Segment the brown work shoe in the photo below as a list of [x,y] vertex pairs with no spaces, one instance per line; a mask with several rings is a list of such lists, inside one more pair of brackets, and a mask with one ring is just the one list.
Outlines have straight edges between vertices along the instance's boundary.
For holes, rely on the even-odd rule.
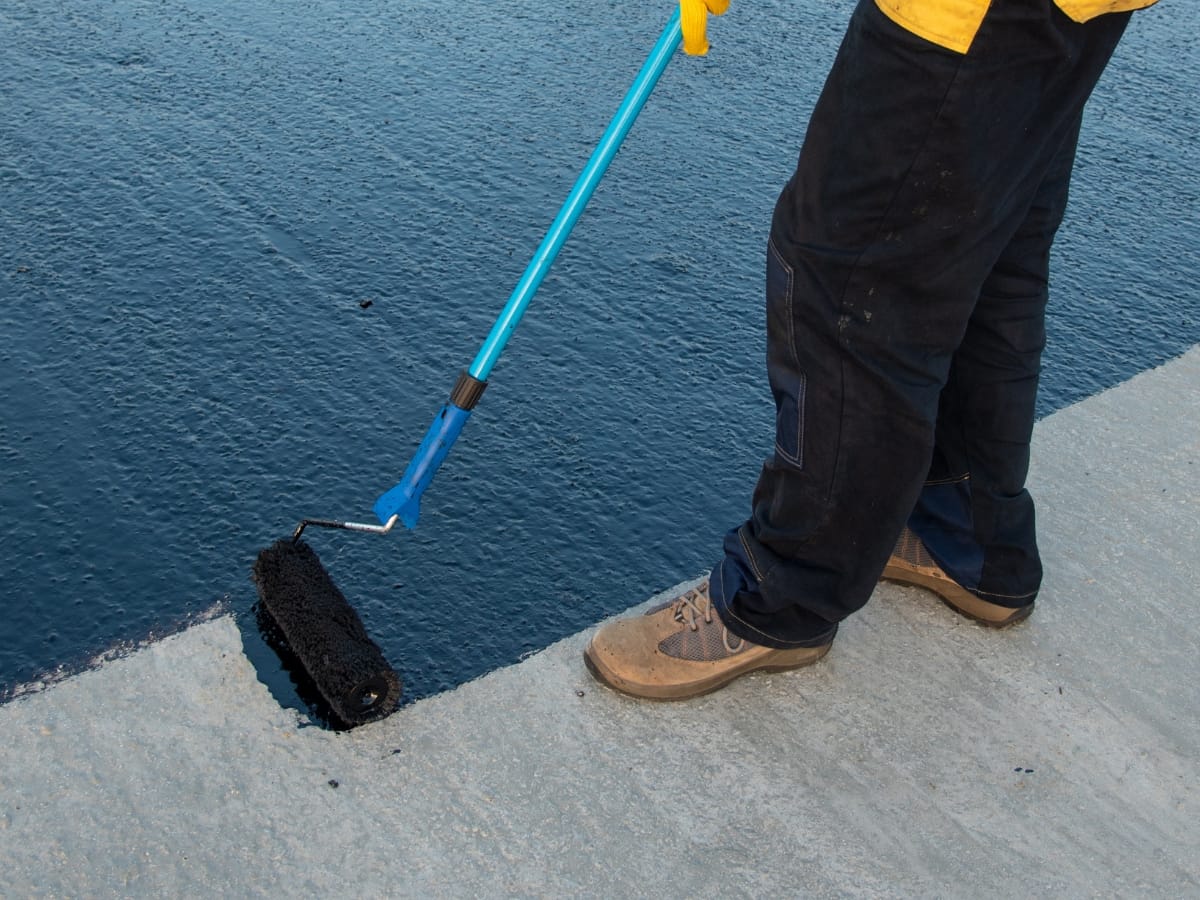
[[1011,607],[989,602],[968,591],[952,579],[934,560],[916,534],[905,526],[883,572],[882,578],[901,584],[920,586],[937,594],[946,604],[959,613],[989,627],[1004,627],[1024,620],[1032,613],[1034,606],[1033,600],[1022,606]]
[[661,700],[685,699],[717,690],[742,675],[755,670],[771,672],[793,669],[814,663],[827,653],[833,641],[820,646],[782,650],[755,645],[729,632],[710,603],[707,581],[642,615],[611,622],[599,628],[584,652],[585,663],[596,679],[614,689],[637,697]]

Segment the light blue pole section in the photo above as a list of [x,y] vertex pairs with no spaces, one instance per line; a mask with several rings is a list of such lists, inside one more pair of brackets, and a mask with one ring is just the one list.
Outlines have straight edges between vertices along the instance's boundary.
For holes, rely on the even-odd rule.
[[561,208],[468,371],[474,377],[482,381],[486,379],[532,298],[646,101],[681,41],[680,13],[677,8],[610,123],[590,159]]

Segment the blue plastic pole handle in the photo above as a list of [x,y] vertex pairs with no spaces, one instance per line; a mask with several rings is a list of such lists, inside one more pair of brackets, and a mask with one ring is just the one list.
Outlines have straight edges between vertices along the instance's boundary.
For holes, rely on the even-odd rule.
[[[677,7],[562,206],[470,367],[469,374],[480,381],[486,380],[534,295],[681,41],[680,13]],[[448,402],[438,413],[398,485],[385,493],[375,502],[374,510],[380,522],[385,524],[395,515],[410,529],[416,526],[421,496],[457,438],[471,413]]]
[[470,415],[470,411],[464,410],[452,403],[446,403],[438,413],[408,466],[400,483],[379,497],[374,506],[374,512],[381,523],[386,524],[394,515],[398,515],[402,523],[409,529],[415,528],[419,515],[420,498],[456,440]]

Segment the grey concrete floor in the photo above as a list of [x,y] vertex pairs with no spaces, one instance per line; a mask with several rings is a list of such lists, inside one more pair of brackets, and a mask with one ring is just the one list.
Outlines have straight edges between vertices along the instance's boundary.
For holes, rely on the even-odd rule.
[[882,585],[867,608],[846,623],[830,656],[810,670],[745,678],[719,693],[686,704],[637,703],[593,684],[581,662],[584,633],[452,692],[415,703],[385,721],[341,735],[319,730],[273,700],[244,655],[236,622],[224,615],[0,708],[0,896],[727,896],[1200,897],[1200,672],[1197,665],[1200,522],[1200,348],[1177,360],[1039,423],[1031,485],[1038,497],[1047,577],[1035,617],[1019,627],[996,633],[965,622],[920,589]]

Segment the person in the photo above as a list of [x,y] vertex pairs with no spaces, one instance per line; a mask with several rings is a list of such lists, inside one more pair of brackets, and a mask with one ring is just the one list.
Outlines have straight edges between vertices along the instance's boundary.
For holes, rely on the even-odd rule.
[[[1083,108],[1133,13],[1152,0],[859,0],[809,123],[795,171],[776,200],[766,252],[767,375],[776,406],[775,441],[754,488],[749,519],[725,535],[722,554],[706,581],[652,611],[601,625],[585,649],[585,662],[598,681],[633,696],[677,700],[716,690],[746,672],[792,669],[816,662],[829,650],[840,622],[866,604],[880,577],[930,589],[954,610],[989,626],[1012,626],[1032,613],[1042,577],[1032,500],[1025,485],[1044,332],[1050,246],[1064,213]],[[707,46],[695,37],[697,0],[690,3],[693,51]]]

